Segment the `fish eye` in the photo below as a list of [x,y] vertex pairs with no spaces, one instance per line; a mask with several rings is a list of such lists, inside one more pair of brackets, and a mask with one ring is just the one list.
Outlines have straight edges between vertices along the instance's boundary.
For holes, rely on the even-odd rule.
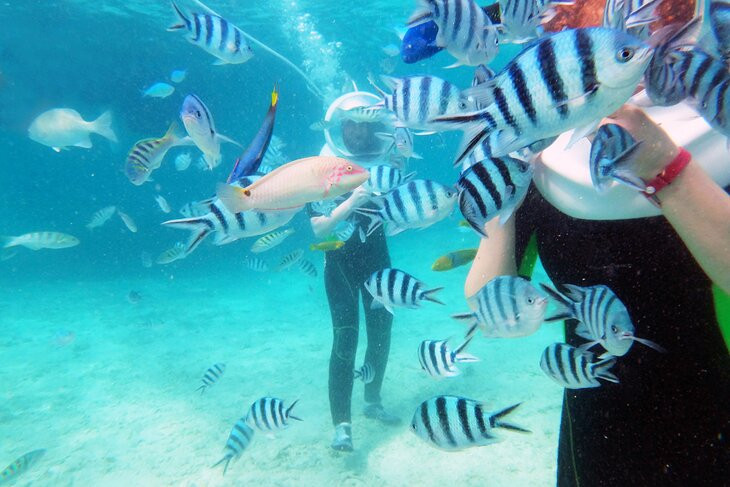
[[196,110],[195,113],[196,118],[200,119],[202,115],[200,111],[198,110]]
[[616,57],[619,62],[626,62],[632,59],[635,53],[635,49],[628,47],[624,47],[618,51]]
[[451,198],[452,197],[454,193],[451,191],[446,191],[446,193],[445,193],[447,198]]
[[467,103],[464,101],[460,101],[459,104],[459,108],[462,109],[466,109],[467,107]]
[[351,165],[347,165],[345,170],[349,172],[353,170],[353,166]]
[[618,331],[619,331],[617,326],[615,325],[611,325],[611,330],[613,334],[618,333]]
[[499,45],[499,41],[498,37],[495,37],[495,45],[497,46]]
[[535,300],[534,298],[530,296],[531,297],[527,297],[527,303],[531,305],[532,304],[534,304]]

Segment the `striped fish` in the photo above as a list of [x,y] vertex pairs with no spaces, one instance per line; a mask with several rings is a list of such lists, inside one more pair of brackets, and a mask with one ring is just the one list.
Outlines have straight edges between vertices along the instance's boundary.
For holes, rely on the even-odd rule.
[[199,390],[203,393],[209,388],[213,386],[225,372],[226,366],[224,363],[216,363],[207,370],[202,378],[202,385],[195,391]]
[[456,86],[442,79],[431,76],[414,76],[399,78],[380,76],[391,93],[387,93],[378,87],[374,86],[383,99],[383,106],[394,114],[402,126],[412,129],[429,130],[432,126],[429,121],[434,118],[450,114],[455,114],[476,108],[474,104]]
[[114,215],[117,210],[116,206],[108,206],[99,210],[93,214],[91,220],[86,225],[86,229],[93,229],[99,227],[103,225]]
[[60,249],[72,247],[79,245],[80,241],[74,236],[57,232],[52,232],[45,231],[41,232],[34,232],[18,236],[8,237],[0,237],[0,240],[3,244],[3,248],[9,248],[18,246],[22,246],[32,250],[49,249]]
[[388,116],[386,112],[379,106],[358,106],[347,110],[339,109],[339,113],[341,118],[354,121],[355,122],[374,123],[386,120]]
[[297,249],[282,257],[279,264],[276,269],[278,271],[282,271],[288,269],[299,262],[305,252],[301,249]]
[[710,25],[717,43],[717,48],[724,60],[730,59],[730,0],[710,0],[710,6],[709,10],[710,14]]
[[542,34],[541,24],[549,22],[555,15],[554,7],[558,5],[572,5],[574,0],[499,0],[501,25],[502,41],[514,43],[524,43]]
[[353,371],[353,375],[354,379],[360,379],[364,384],[368,384],[372,382],[375,377],[375,371],[373,366],[369,363],[364,363],[361,368],[357,369]]
[[606,5],[604,10],[603,27],[624,31],[640,39],[645,40],[649,37],[649,32],[648,25],[659,19],[655,9],[661,4],[662,0],[606,0]]
[[386,307],[384,308],[393,314],[393,307],[402,307],[414,309],[420,307],[422,301],[430,301],[440,304],[444,304],[432,295],[444,288],[443,287],[427,289],[424,283],[405,272],[397,269],[386,268],[373,273],[364,284],[369,293],[374,297],[370,308]]
[[225,474],[229,465],[230,461],[239,458],[242,453],[250,444],[254,435],[254,431],[246,422],[246,418],[241,418],[234,424],[225,446],[223,458],[210,467],[215,469],[219,464],[224,463],[224,467],[223,474]]
[[44,449],[39,449],[26,453],[17,459],[7,467],[0,472],[0,485],[12,482],[28,470],[45,454],[46,450]]
[[411,180],[415,175],[415,173],[404,175],[402,171],[386,164],[373,166],[369,169],[370,175],[369,179],[364,184],[365,188],[372,193],[379,194],[387,193],[399,186]]
[[173,122],[163,137],[143,139],[135,143],[127,156],[124,169],[125,174],[131,183],[138,186],[149,180],[151,173],[155,170],[159,168],[168,150],[173,147],[180,145],[188,144],[190,139],[186,138],[180,138],[176,133],[176,124]]
[[431,21],[435,22],[438,28],[436,36],[436,46],[445,48],[458,61],[448,68],[463,65],[475,66],[479,64],[488,64],[498,53],[499,42],[496,25],[494,25],[485,11],[473,0],[420,0],[420,6],[408,20],[408,26],[413,27]]
[[600,386],[599,378],[615,383],[619,382],[618,378],[608,370],[616,363],[616,358],[609,358],[593,363],[593,354],[587,351],[579,349],[563,343],[554,343],[546,348],[541,357],[540,366],[546,375],[563,387],[570,389],[595,388]]
[[270,250],[280,244],[289,236],[294,233],[294,229],[290,228],[283,230],[269,233],[260,238],[255,241],[250,250],[255,253],[259,253]]
[[530,433],[530,431],[519,426],[504,421],[503,418],[516,409],[520,404],[516,404],[496,412],[486,412],[484,403],[462,397],[445,395],[434,397],[421,403],[416,409],[411,422],[411,430],[424,441],[438,448],[448,451],[459,451],[470,447],[485,446],[502,440],[494,434],[494,429],[501,428],[519,432]]
[[560,291],[557,291],[542,283],[542,287],[557,303],[559,308],[553,315],[546,317],[546,321],[553,321],[567,319],[574,319],[580,322],[574,333],[590,341],[580,347],[585,350],[599,343],[607,352],[598,358],[605,358],[609,356],[622,356],[627,353],[635,340],[660,352],[666,351],[661,347],[650,340],[635,337],[635,328],[626,307],[611,289],[604,285],[584,287],[567,284],[560,286]]
[[[214,245],[224,245],[245,238],[261,235],[274,230],[284,225],[290,221],[300,208],[285,210],[260,212],[256,211],[248,211],[232,214],[217,198],[205,203],[208,212],[201,216],[167,221],[162,224],[167,226],[189,230],[192,234],[187,244],[186,253],[191,253],[212,232],[215,236]],[[278,240],[280,232],[262,237],[254,243],[253,252],[261,252],[281,243],[282,239]],[[291,233],[285,233],[284,238]]]
[[418,159],[423,159],[423,157],[416,153],[414,151],[413,133],[406,127],[395,127],[393,134],[380,132],[375,135],[384,140],[392,142],[385,152],[389,152],[395,150],[401,156],[407,159],[412,157]]
[[518,276],[498,276],[491,280],[475,294],[476,304],[476,311],[468,313],[453,315],[455,319],[465,321],[472,325],[466,336],[471,336],[478,327],[482,329],[484,336],[491,338],[509,338],[526,336],[535,332],[545,320],[545,315],[547,307],[547,298],[526,279]]
[[262,397],[252,404],[246,417],[246,423],[253,428],[266,432],[281,430],[288,428],[290,419],[300,421],[301,419],[291,414],[292,410],[299,400],[295,400],[288,408],[284,409],[284,403],[281,399],[270,397]]
[[526,47],[491,81],[465,91],[487,107],[475,112],[435,117],[430,122],[432,126],[466,130],[455,164],[461,163],[484,138],[491,138],[492,156],[500,157],[523,148],[537,141],[549,138],[575,128],[573,141],[591,132],[603,117],[610,115],[628,100],[638,84],[651,57],[652,50],[650,46],[623,32],[601,28],[584,28],[567,30],[540,38]]
[[309,204],[314,212],[325,216],[329,216],[334,208],[336,208],[337,204],[334,200],[324,200],[320,201],[316,201]]
[[340,221],[335,228],[335,235],[340,241],[347,242],[353,234],[357,226],[353,223],[348,221]]
[[137,233],[138,228],[135,222],[132,217],[118,209],[117,213],[120,218],[129,231],[133,233]]
[[253,57],[253,53],[247,41],[244,33],[234,25],[221,17],[207,13],[192,13],[185,15],[173,0],[172,5],[178,17],[178,23],[168,27],[168,31],[187,30],[187,40],[201,48],[218,59],[213,64],[217,65],[228,64],[237,64],[244,63]]
[[512,215],[515,209],[524,198],[529,188],[532,179],[533,165],[524,161],[507,156],[500,158],[488,158],[469,167],[460,177],[456,185],[459,191],[459,207],[462,214],[476,232],[486,237],[485,224],[498,215],[502,224],[506,223]]
[[422,369],[432,377],[436,378],[457,376],[461,373],[455,365],[459,363],[474,362],[480,361],[477,357],[463,352],[470,342],[473,337],[469,337],[456,350],[451,350],[448,345],[448,340],[423,340],[419,346],[418,357]]
[[159,255],[155,261],[159,265],[165,265],[173,262],[177,260],[184,259],[187,255],[186,251],[186,247],[182,242],[178,242],[172,247],[164,251]]
[[241,146],[237,142],[217,132],[211,112],[199,97],[191,93],[184,99],[180,114],[181,119],[190,138],[201,151],[208,169],[211,170],[219,165],[221,160],[221,155],[220,148],[221,142],[227,142]]
[[255,272],[267,272],[269,269],[268,265],[261,259],[255,256],[246,255],[244,259],[244,265],[249,269]]
[[408,229],[419,228],[426,228],[451,215],[459,194],[452,188],[430,180],[413,180],[399,186],[388,193],[371,199],[379,208],[360,208],[355,211],[370,218],[370,224],[366,232],[368,236],[383,223],[385,227],[385,234],[390,237]]
[[317,270],[312,262],[306,259],[301,259],[298,263],[299,268],[302,272],[311,277],[317,277]]
[[605,192],[612,181],[616,181],[641,191],[646,189],[645,183],[637,176],[633,172],[628,164],[634,161],[632,157],[642,142],[634,140],[630,133],[622,127],[616,124],[605,124],[600,127],[591,143],[590,160],[590,172],[593,185],[599,193]]

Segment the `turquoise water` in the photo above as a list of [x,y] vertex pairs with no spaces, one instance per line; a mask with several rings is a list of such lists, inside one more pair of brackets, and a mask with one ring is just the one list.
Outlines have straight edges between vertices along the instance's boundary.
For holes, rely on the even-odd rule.
[[[520,342],[477,339],[469,351],[483,360],[463,367],[461,377],[435,382],[421,373],[415,353],[420,340],[461,336],[464,329],[449,316],[467,310],[462,289],[468,266],[441,274],[430,270],[433,260],[450,251],[478,245],[476,235],[458,232],[459,212],[430,228],[389,238],[392,262],[433,286],[443,286],[446,305],[396,311],[388,372],[383,387],[384,404],[405,421],[399,428],[386,428],[362,417],[362,386],[356,382],[353,403],[354,454],[337,454],[329,448],[332,432],[327,395],[327,370],[332,331],[322,276],[323,254],[307,251],[306,257],[317,266],[317,279],[296,271],[256,274],[242,263],[254,238],[219,247],[206,242],[187,258],[165,266],[143,267],[141,253],[156,255],[188,237],[184,231],[159,226],[187,202],[208,197],[226,176],[240,149],[223,145],[224,162],[212,172],[195,167],[196,149],[173,148],[151,182],[137,188],[121,172],[128,149],[140,138],[160,137],[177,117],[185,94],[200,95],[214,115],[218,131],[247,145],[264,118],[274,83],[281,89],[275,135],[283,140],[289,160],[317,154],[325,140],[307,127],[322,117],[327,104],[350,80],[367,89],[366,75],[392,70],[394,75],[433,73],[464,87],[471,83],[471,69],[441,70],[452,61],[445,53],[417,65],[406,65],[384,54],[381,47],[399,42],[393,28],[409,16],[412,2],[372,2],[354,7],[329,0],[217,1],[211,7],[300,66],[329,99],[320,101],[292,69],[254,46],[255,58],[242,65],[212,66],[213,58],[176,33],[164,31],[174,18],[167,2],[5,1],[0,6],[0,182],[1,235],[17,235],[34,231],[59,231],[77,236],[82,243],[73,249],[33,251],[23,248],[0,264],[0,362],[0,469],[27,451],[43,448],[47,453],[15,485],[446,485],[553,485],[562,389],[542,375],[537,359],[545,346],[562,338],[560,328],[548,325]],[[410,433],[407,424],[417,403],[436,394],[457,394],[484,400],[493,409],[524,401],[514,418],[534,432],[528,436],[505,432],[503,443],[451,455],[432,448]],[[296,413],[305,420],[271,438],[260,435],[225,474],[209,467],[219,459],[231,428],[255,399],[268,395],[299,401]],[[27,127],[39,113],[57,107],[75,108],[87,121],[110,109],[118,144],[92,135],[93,148],[56,152],[27,138]],[[436,138],[418,139],[416,150],[427,157],[411,166],[421,177],[453,185],[458,174],[450,166],[458,136],[446,133],[444,144]],[[264,257],[272,268],[282,255],[315,242],[303,211],[290,223],[297,233]],[[139,233],[129,233],[117,216],[92,232],[85,227],[94,212],[113,204],[135,219]],[[187,69],[187,76],[166,99],[142,98],[140,90],[167,78],[173,69]],[[227,363],[226,375],[204,395],[194,392],[205,370],[217,361]],[[190,169],[176,171],[174,157],[188,151],[194,154]],[[161,212],[153,198],[162,193],[173,208],[169,216]],[[499,68],[514,50],[507,47],[493,66]],[[357,363],[364,353],[365,339],[362,325]],[[137,301],[128,299],[133,290],[142,297]]]

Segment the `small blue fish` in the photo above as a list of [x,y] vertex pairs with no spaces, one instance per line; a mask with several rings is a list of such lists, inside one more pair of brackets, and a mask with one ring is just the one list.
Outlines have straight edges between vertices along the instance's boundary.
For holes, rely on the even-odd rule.
[[144,97],[165,98],[171,95],[175,91],[174,87],[166,83],[162,82],[157,82],[146,89],[142,92]]
[[2,471],[0,471],[0,485],[4,484],[12,481],[25,472],[43,456],[46,451],[45,449],[41,449],[28,452],[17,459]]
[[171,81],[175,83],[179,83],[183,81],[186,77],[186,70],[175,70],[171,72],[170,77]]

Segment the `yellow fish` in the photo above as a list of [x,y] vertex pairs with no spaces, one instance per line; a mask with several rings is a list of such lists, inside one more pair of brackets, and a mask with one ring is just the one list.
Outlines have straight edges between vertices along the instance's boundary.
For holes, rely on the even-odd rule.
[[477,252],[477,248],[467,249],[459,250],[446,254],[435,261],[432,266],[432,270],[437,271],[443,271],[450,270],[469,263],[475,258]]
[[339,249],[345,245],[345,242],[340,240],[334,240],[332,241],[325,241],[313,244],[310,244],[309,249],[313,251],[318,250],[325,251],[330,251]]

